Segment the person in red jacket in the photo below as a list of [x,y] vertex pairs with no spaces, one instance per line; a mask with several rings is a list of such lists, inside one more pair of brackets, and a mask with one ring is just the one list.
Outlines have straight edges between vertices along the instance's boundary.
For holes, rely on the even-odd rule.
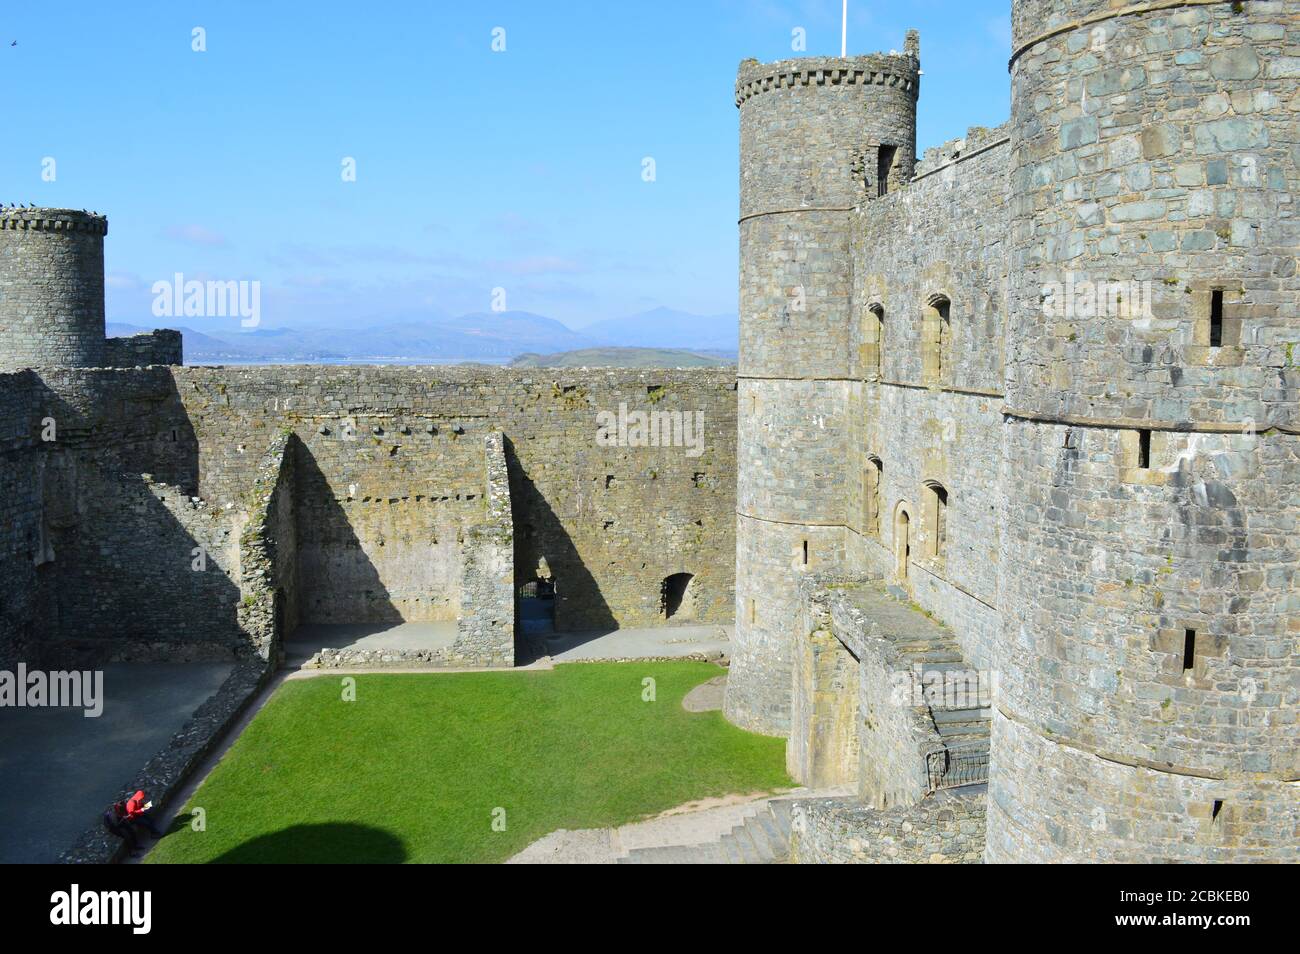
[[156,839],[161,837],[161,833],[157,830],[151,814],[152,804],[143,790],[139,790],[125,802],[125,821],[129,826],[146,828]]
[[126,842],[129,851],[134,855],[140,847],[140,839],[136,829],[142,828],[148,831],[156,839],[162,837],[151,817],[152,806],[144,790],[139,790],[127,800],[115,802],[103,815],[104,825],[108,831]]

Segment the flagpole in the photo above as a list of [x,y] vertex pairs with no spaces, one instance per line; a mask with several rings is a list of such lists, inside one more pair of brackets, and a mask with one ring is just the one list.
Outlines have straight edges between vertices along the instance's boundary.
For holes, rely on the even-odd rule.
[[843,0],[842,9],[842,33],[841,56],[843,58],[847,56],[847,4],[848,0]]

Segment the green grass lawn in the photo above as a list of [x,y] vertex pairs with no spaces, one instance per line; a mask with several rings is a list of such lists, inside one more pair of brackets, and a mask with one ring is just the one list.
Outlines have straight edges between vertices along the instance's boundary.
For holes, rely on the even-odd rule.
[[[551,830],[620,825],[700,797],[773,790],[792,785],[784,769],[784,740],[751,734],[728,724],[720,712],[688,713],[679,705],[687,690],[719,674],[717,666],[692,662],[567,664],[550,671],[447,674],[369,674],[356,677],[356,702],[342,702],[341,677],[323,676],[283,684],[206,780],[168,834],[149,855],[149,862],[500,862]],[[206,811],[206,831],[192,831],[190,808]],[[643,701],[643,678],[654,678],[656,702]],[[492,828],[496,809],[504,809],[505,831]]]

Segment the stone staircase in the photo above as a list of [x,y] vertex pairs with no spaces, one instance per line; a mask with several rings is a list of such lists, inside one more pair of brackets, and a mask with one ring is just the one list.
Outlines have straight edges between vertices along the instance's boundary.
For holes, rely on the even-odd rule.
[[616,860],[620,864],[770,864],[785,863],[789,857],[791,826],[791,799],[771,799],[757,811],[716,839],[698,844],[634,848]]
[[890,671],[912,671],[918,667],[928,678],[943,677],[944,686],[925,693],[924,701],[933,729],[930,747],[925,753],[931,790],[986,783],[990,741],[992,685],[970,681],[984,678],[968,664],[952,631],[918,609],[898,587],[871,584],[850,589],[845,594],[852,605],[870,625],[876,652]]
[[932,753],[930,757],[931,781],[935,789],[986,783],[990,745],[991,707],[967,708],[946,708],[931,705],[931,714],[943,746],[943,754]]

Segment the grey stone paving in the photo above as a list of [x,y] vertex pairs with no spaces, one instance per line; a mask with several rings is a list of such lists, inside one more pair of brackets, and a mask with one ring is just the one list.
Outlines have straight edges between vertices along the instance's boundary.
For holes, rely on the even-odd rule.
[[455,620],[443,621],[339,624],[310,624],[299,626],[285,643],[286,656],[291,662],[305,660],[322,649],[349,649],[414,651],[450,648],[456,640],[457,624]]
[[732,627],[719,625],[693,625],[683,626],[636,627],[593,633],[565,633],[546,637],[546,649],[555,662],[659,658],[676,658],[694,656],[717,658],[729,654]]
[[0,863],[52,863],[118,795],[150,758],[161,749],[233,670],[233,663],[123,663],[104,666],[104,710],[98,718],[85,718],[80,709],[32,708],[0,708]]
[[726,676],[724,675],[710,680],[690,690],[684,697],[682,703],[683,708],[691,712],[698,712],[722,710],[725,692]]

